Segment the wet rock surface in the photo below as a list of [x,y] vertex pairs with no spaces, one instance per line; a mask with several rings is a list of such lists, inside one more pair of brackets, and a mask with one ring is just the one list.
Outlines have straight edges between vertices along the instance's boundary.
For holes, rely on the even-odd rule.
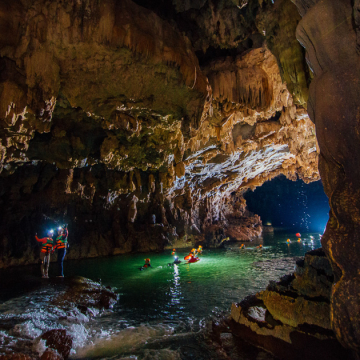
[[56,351],[49,349],[47,349],[42,355],[40,359],[41,360],[61,360],[62,358]]
[[[65,360],[68,359],[72,345],[72,337],[66,334],[66,330],[59,329],[55,329],[47,332],[41,335],[41,339],[45,341],[45,345],[49,348],[56,350]],[[48,357],[53,356],[52,352],[48,351],[49,352],[44,356]],[[40,357],[43,358],[44,354]]]
[[360,316],[358,310],[360,285],[358,267],[360,257],[357,245],[360,232],[359,179],[358,161],[360,153],[358,128],[359,124],[359,105],[357,100],[360,89],[359,76],[360,72],[359,61],[359,1],[343,0],[339,1],[329,0],[316,1],[294,0],[303,18],[297,26],[297,37],[306,49],[308,62],[314,74],[314,78],[310,86],[308,108],[310,117],[315,124],[320,151],[320,159],[319,168],[325,191],[328,196],[331,208],[329,221],[322,239],[323,247],[334,271],[335,284],[331,292],[331,325],[342,344],[358,353],[360,349]]
[[331,359],[345,358],[352,359],[352,354],[342,347],[331,328],[330,315],[330,291],[333,281],[333,275],[330,264],[322,248],[306,253],[305,258],[296,260],[295,273],[283,277],[279,282],[271,282],[266,290],[255,295],[251,295],[237,304],[233,304],[231,314],[233,335],[240,337],[244,340],[261,347],[269,351],[279,358],[312,359],[326,358]]
[[87,278],[76,277],[65,279],[53,279],[50,285],[43,284],[40,289],[32,291],[26,295],[24,301],[28,303],[23,310],[10,309],[0,314],[0,330],[7,330],[1,334],[1,352],[6,354],[0,355],[0,359],[30,359],[55,360],[67,359],[71,356],[71,352],[74,347],[79,345],[79,339],[86,330],[84,325],[90,321],[96,321],[95,317],[100,313],[112,307],[117,301],[119,297],[113,290]]
[[24,354],[18,353],[18,354],[0,355],[0,359],[3,360],[32,360],[32,357],[29,356]]
[[106,309],[112,308],[114,304],[118,301],[119,296],[110,288],[105,287],[99,283],[83,277],[73,277],[65,282],[69,285],[68,289],[53,300],[53,304],[63,306],[67,304],[76,304],[76,305],[82,313],[91,313],[89,308]]

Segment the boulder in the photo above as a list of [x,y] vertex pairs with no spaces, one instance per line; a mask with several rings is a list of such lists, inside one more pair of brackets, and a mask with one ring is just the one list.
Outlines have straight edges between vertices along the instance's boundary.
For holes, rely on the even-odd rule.
[[307,252],[304,259],[297,260],[295,273],[284,276],[277,282],[271,282],[266,290],[246,298],[237,304],[233,304],[231,309],[232,329],[234,335],[257,346],[262,347],[282,359],[324,359],[352,359],[352,354],[341,346],[331,328],[330,315],[330,292],[333,276],[332,271],[322,249]]
[[[62,329],[55,329],[48,331],[42,335],[41,334],[41,339],[46,341],[46,346],[57,351],[65,360],[69,357],[72,346],[73,341],[71,336],[66,334],[66,330]],[[48,352],[46,356],[50,356],[45,359],[53,359],[53,353]]]
[[41,355],[40,360],[62,360],[63,358],[57,352],[53,350],[48,348],[45,352]]
[[308,297],[321,297],[330,300],[331,288],[334,278],[332,269],[330,263],[322,249],[317,249],[306,254],[304,260],[301,260],[296,263],[294,275],[294,279],[291,285],[299,294],[305,295]]
[[59,305],[69,304],[69,303],[77,305],[81,312],[89,312],[88,308],[108,309],[113,307],[118,300],[118,296],[115,292],[99,283],[83,277],[73,277],[68,280],[69,285],[65,292],[59,295],[53,302],[54,304]]
[[308,300],[301,296],[287,296],[283,294],[271,291],[263,291],[259,297],[263,300],[265,306],[274,318],[289,326],[296,327],[302,324],[306,324],[315,325],[327,329],[331,329],[330,324],[330,307],[329,302]]

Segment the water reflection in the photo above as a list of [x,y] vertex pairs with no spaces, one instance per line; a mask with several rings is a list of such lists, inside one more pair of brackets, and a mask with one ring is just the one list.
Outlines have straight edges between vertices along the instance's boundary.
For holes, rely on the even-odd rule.
[[[279,233],[268,234],[262,239],[246,244],[245,249],[240,249],[240,244],[233,244],[224,249],[208,249],[204,251],[200,262],[192,264],[167,265],[173,258],[170,251],[160,254],[134,254],[110,258],[66,262],[65,266],[67,275],[79,275],[95,279],[101,278],[103,283],[117,288],[121,298],[113,312],[105,314],[94,323],[90,322],[77,331],[83,335],[77,340],[79,344],[85,342],[87,337],[94,339],[95,334],[101,338],[119,333],[119,339],[128,334],[132,341],[141,335],[145,337],[144,332],[150,331],[149,328],[144,329],[142,324],[150,324],[154,327],[151,334],[158,334],[173,329],[198,330],[204,319],[214,312],[229,311],[232,302],[237,302],[249,294],[263,290],[270,280],[277,280],[280,276],[292,272],[298,256],[303,256],[305,252],[321,246],[319,234],[305,234],[299,243],[294,234]],[[69,326],[58,321],[60,310],[48,307],[44,304],[60,289],[44,287],[37,292],[4,302],[0,307],[0,319],[14,321],[14,326],[21,323],[24,327],[18,327],[14,330],[26,337],[29,328],[35,333],[55,324],[59,328]],[[144,257],[150,257],[153,268],[142,271],[138,270],[139,264],[142,264]],[[187,255],[188,250],[177,251],[180,259]],[[21,287],[21,278],[15,279]],[[287,244],[287,238],[291,238],[292,242]],[[48,324],[47,320],[55,323]],[[124,328],[129,329],[126,334]],[[136,331],[129,328],[135,327]],[[119,346],[114,342],[114,347]]]
[[174,305],[179,305],[180,303],[181,293],[180,280],[179,269],[177,264],[175,264],[173,265],[174,271],[174,277],[172,282],[173,286],[170,287],[171,299],[171,304]]

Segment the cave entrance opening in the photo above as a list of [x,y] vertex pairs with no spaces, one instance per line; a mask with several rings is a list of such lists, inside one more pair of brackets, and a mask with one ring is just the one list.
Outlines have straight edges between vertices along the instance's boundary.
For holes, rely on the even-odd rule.
[[273,227],[301,231],[315,231],[323,233],[325,229],[329,216],[329,206],[328,199],[324,192],[322,182],[318,181],[307,184],[299,179],[295,181],[288,180],[285,176],[281,175],[257,188],[253,191],[249,190],[244,195],[249,210],[259,215],[264,225],[272,225]]

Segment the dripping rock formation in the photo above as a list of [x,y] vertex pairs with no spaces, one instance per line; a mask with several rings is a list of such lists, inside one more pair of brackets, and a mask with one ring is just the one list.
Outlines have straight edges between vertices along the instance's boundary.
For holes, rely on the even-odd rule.
[[[302,53],[293,31],[300,19],[295,6],[284,1],[278,3],[251,1],[240,6],[228,1],[172,2],[161,6],[154,1],[82,1],[8,0],[0,4],[0,84],[0,203],[3,210],[0,222],[0,267],[36,262],[37,256],[33,235],[55,224],[68,223],[71,246],[67,258],[73,259],[185,246],[200,242],[216,246],[226,237],[244,242],[262,234],[261,218],[247,211],[243,193],[280,174],[292,179],[298,177],[307,182],[319,179],[317,145],[314,127],[306,112],[306,77],[303,60],[298,55],[288,59],[284,52]],[[290,46],[285,49],[269,41],[274,35],[282,39]],[[284,13],[294,15],[278,29],[275,25]],[[292,70],[301,75],[293,76]]]

